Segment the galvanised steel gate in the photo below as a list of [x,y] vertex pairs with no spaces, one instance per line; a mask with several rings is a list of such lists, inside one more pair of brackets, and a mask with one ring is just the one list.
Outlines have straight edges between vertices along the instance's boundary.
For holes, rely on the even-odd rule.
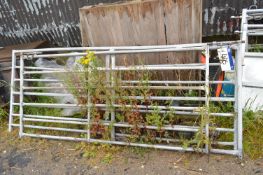
[[[219,43],[209,43],[157,46],[107,47],[65,48],[55,48],[24,50],[14,50],[12,55],[12,75],[9,130],[11,131],[13,127],[19,127],[19,137],[27,136],[41,138],[58,139],[135,146],[184,151],[199,151],[207,153],[221,153],[242,156],[242,111],[240,103],[241,95],[241,62],[242,54],[240,50],[242,42],[221,42]],[[211,67],[221,66],[219,62],[211,63],[207,59],[201,64],[198,57],[194,63],[184,61],[187,56],[200,55],[202,51],[207,58],[212,57],[214,50],[226,46],[231,47],[235,58],[235,70],[231,72],[235,78],[229,81],[214,81],[209,74]],[[58,68],[53,66],[35,66],[36,59],[45,60],[49,62],[77,59],[82,56],[87,56],[86,51],[96,54],[96,58],[102,63],[93,70],[84,70],[76,61],[77,70],[71,66],[62,66]],[[235,84],[235,92],[233,97],[216,97],[212,91],[216,90],[211,86],[219,84]],[[177,58],[174,60],[181,59],[181,64],[152,64],[151,60],[156,56],[168,59]],[[66,82],[69,77],[77,90],[73,102],[58,103],[60,98],[72,98],[71,87]],[[68,109],[84,110],[82,114],[60,115]],[[92,82],[97,87],[92,87],[86,92],[82,91]],[[131,59],[140,58],[125,65],[125,58]],[[96,73],[97,81],[92,79],[92,71]],[[15,72],[19,72],[19,77],[15,76]],[[82,73],[84,79],[78,79]],[[15,63],[19,60],[19,66]]]
[[240,37],[245,43],[243,46],[242,50],[245,50],[243,61],[243,76],[242,80],[243,90],[243,95],[242,102],[243,100],[243,105],[246,109],[257,110],[261,110],[263,103],[262,99],[263,97],[262,92],[263,84],[261,76],[263,63],[262,44],[261,39],[258,38],[263,36],[263,9],[243,9],[242,16],[237,18],[241,18],[241,31],[238,31],[241,33]]

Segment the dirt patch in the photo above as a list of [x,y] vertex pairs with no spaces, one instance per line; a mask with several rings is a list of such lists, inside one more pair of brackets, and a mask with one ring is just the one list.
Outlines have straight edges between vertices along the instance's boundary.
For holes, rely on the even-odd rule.
[[[16,132],[8,133],[4,131],[0,131],[0,174],[8,174],[19,175],[38,174],[43,175],[64,174],[68,175],[75,174],[99,174],[103,175],[124,174],[146,174],[150,175],[167,174],[191,175],[200,174],[250,174],[260,175],[263,174],[263,159],[253,160],[246,158],[242,161],[233,156],[217,155],[208,155],[193,153],[186,153],[149,149],[143,149],[127,147],[114,147],[115,151],[111,158],[109,155],[109,150],[100,145],[92,145],[84,149],[78,149],[79,142],[72,142],[25,138],[19,139]],[[91,156],[84,156],[89,148],[92,150],[99,149]]]

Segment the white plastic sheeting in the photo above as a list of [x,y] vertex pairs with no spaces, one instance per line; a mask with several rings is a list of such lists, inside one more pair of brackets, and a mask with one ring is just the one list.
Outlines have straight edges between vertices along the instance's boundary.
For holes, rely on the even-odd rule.
[[255,111],[258,110],[262,110],[263,106],[263,54],[258,53],[260,54],[255,54],[258,55],[253,57],[249,56],[245,56],[244,60],[243,73],[243,89],[242,96],[243,94],[242,104],[243,108],[247,109],[251,109]]

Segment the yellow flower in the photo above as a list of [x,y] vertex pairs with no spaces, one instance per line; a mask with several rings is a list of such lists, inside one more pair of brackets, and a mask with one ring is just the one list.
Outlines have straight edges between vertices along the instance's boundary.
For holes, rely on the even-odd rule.
[[80,64],[85,65],[90,65],[88,64],[96,59],[96,57],[95,53],[90,51],[86,51],[87,53],[87,55],[81,58],[79,62]]

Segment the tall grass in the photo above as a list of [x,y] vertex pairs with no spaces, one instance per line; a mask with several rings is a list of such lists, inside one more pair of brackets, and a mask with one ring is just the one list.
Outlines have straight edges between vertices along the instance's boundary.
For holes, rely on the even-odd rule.
[[245,154],[247,154],[250,158],[254,159],[261,158],[263,157],[263,111],[254,112],[251,110],[245,110],[243,116],[243,129],[244,127],[243,134],[243,145]]

